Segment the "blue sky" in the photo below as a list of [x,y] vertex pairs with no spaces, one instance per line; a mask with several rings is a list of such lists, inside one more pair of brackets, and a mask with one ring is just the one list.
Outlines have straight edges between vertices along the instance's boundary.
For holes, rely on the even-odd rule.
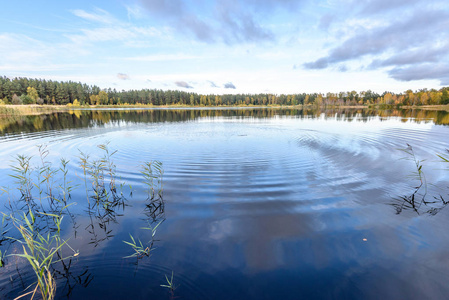
[[329,0],[325,1],[297,0],[206,0],[56,1],[4,1],[0,13],[0,75],[77,81],[120,90],[149,88],[174,89],[204,93],[284,93],[358,91],[364,90],[401,92],[407,89],[436,88],[449,85],[449,2],[436,0]]

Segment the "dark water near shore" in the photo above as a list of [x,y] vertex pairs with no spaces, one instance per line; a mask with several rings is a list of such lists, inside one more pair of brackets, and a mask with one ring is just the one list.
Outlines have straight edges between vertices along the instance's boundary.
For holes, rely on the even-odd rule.
[[[76,237],[69,217],[64,218],[64,235],[71,247],[81,252],[72,262],[68,272],[57,273],[57,298],[85,299],[169,299],[173,296],[160,284],[166,284],[165,275],[170,276],[173,270],[176,299],[442,299],[449,295],[449,210],[445,208],[445,201],[449,200],[449,164],[440,162],[437,154],[444,153],[449,143],[449,113],[433,111],[395,111],[339,110],[313,111],[270,109],[225,109],[221,110],[156,109],[152,110],[110,110],[80,111],[0,120],[0,184],[14,189],[14,181],[9,175],[16,154],[37,155],[37,145],[47,145],[50,160],[57,165],[61,156],[69,160],[70,180],[77,183],[82,174],[78,158],[80,150],[94,157],[101,154],[96,146],[109,141],[109,148],[117,151],[113,158],[120,181],[132,186],[132,196],[127,192],[127,207],[117,209],[114,219],[104,224],[98,219],[93,221],[87,216],[85,190],[79,186],[72,194],[72,211],[76,219]],[[149,217],[145,210],[147,201],[140,171],[142,162],[156,160],[163,162],[163,191],[164,211]],[[5,268],[0,269],[0,298],[13,299],[35,280],[32,270],[13,257],[7,257]],[[162,222],[157,230],[155,248],[150,256],[140,260],[123,258],[133,252],[122,240],[129,240],[129,233],[147,242],[150,232],[140,229],[154,218]],[[405,201],[419,183],[412,175],[416,169],[403,150],[408,144],[412,145],[427,179],[427,203],[416,203],[415,207]],[[8,255],[19,249],[17,243],[8,248]],[[95,227],[97,236],[89,232],[90,224]],[[8,199],[2,195],[2,211],[7,212],[3,205]]]

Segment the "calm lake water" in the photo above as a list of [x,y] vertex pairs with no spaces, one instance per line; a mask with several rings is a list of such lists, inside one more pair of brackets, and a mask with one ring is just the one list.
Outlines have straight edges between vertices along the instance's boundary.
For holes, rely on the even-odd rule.
[[[14,193],[18,181],[10,176],[17,154],[33,156],[32,167],[40,164],[37,145],[46,145],[49,153],[46,159],[58,169],[60,157],[68,160],[68,180],[78,187],[71,192],[71,215],[63,218],[63,237],[79,255],[62,265],[56,262],[54,272],[57,282],[57,298],[84,299],[423,299],[445,299],[449,293],[449,209],[444,209],[449,197],[449,164],[436,157],[449,147],[449,116],[446,112],[404,111],[316,111],[261,109],[208,109],[202,110],[176,109],[129,110],[80,110],[43,116],[0,120],[0,183]],[[80,163],[80,151],[94,158],[101,157],[103,151],[96,146],[108,142],[109,150],[118,150],[111,158],[116,166],[117,182],[124,182],[125,206],[117,205],[107,215],[87,212],[87,200]],[[6,256],[6,267],[0,269],[0,298],[13,300],[37,279],[26,262],[13,256]],[[141,172],[143,162],[158,160],[163,163],[163,206],[150,210]],[[149,224],[158,225],[151,255],[140,259],[123,257],[133,254],[133,249],[122,241],[131,241],[130,234],[145,244],[151,239],[151,230],[141,229]],[[417,169],[410,156],[402,150],[411,144],[428,182],[412,196],[420,182],[413,174]],[[21,253],[21,245],[5,240],[0,247],[7,254]],[[163,286],[172,273],[177,289],[172,293]],[[8,196],[3,194],[1,211],[9,214]],[[62,178],[60,171],[54,181],[60,182]]]

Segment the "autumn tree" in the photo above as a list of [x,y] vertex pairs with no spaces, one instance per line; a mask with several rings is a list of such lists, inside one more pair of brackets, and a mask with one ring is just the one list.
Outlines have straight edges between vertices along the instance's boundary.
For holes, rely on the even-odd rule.
[[38,93],[36,89],[37,88],[32,87],[28,87],[27,89],[27,93],[28,97],[30,97],[34,102],[35,103],[39,97]]
[[420,99],[420,104],[425,105],[429,104],[428,103],[429,97],[427,93],[425,92],[421,94]]
[[98,103],[100,104],[107,105],[108,103],[108,94],[104,91],[100,91],[98,95]]
[[306,95],[304,99],[303,105],[308,105],[309,101],[309,95]]
[[18,96],[16,95],[18,94],[13,94],[12,99],[12,104],[17,105],[22,104],[22,99]]
[[315,103],[317,106],[321,106],[323,102],[323,99],[322,94],[319,94],[317,98],[315,99]]
[[99,105],[99,95],[91,95],[89,99],[90,99],[90,104],[93,105]]
[[383,104],[387,104],[389,105],[393,104],[393,97],[391,93],[388,92],[384,94],[383,99]]

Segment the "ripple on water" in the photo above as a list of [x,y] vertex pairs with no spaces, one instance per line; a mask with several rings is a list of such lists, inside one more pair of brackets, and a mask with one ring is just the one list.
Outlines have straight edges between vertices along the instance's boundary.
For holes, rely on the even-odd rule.
[[[124,259],[120,257],[115,257],[109,253],[107,259],[96,256],[93,258],[85,259],[74,265],[71,269],[72,274],[81,274],[87,271],[97,281],[83,289],[78,289],[75,298],[90,299],[91,295],[98,295],[99,291],[105,297],[116,299],[121,299],[152,298],[156,295],[164,294],[165,291],[168,295],[169,290],[161,285],[167,285],[166,275],[170,280],[173,272],[173,281],[176,288],[174,295],[179,297],[193,299],[208,299],[201,286],[200,287],[191,271],[178,267],[174,269],[157,263],[158,259],[156,254],[139,260],[133,259]],[[114,283],[114,286],[109,286],[110,283]],[[124,281],[123,278],[129,278]],[[88,269],[84,268],[88,265]]]
[[[80,255],[72,266],[73,274],[81,274],[87,269],[94,277],[94,282],[86,288],[75,289],[73,299],[84,299],[102,296],[112,298],[150,298],[150,294],[165,297],[160,286],[173,270],[176,284],[181,286],[178,296],[187,299],[212,299],[210,290],[221,291],[225,298],[231,294],[222,287],[234,287],[248,296],[245,285],[238,280],[254,281],[258,291],[264,291],[263,283],[255,277],[265,271],[276,276],[270,277],[275,289],[282,287],[280,274],[289,269],[301,270],[302,263],[322,266],[305,271],[304,278],[311,274],[322,279],[324,270],[336,269],[335,280],[340,280],[346,262],[354,260],[362,273],[386,262],[384,256],[400,266],[411,265],[399,254],[389,255],[388,250],[376,256],[371,254],[385,249],[410,251],[410,246],[417,245],[415,257],[411,257],[415,264],[421,264],[421,248],[435,245],[436,237],[429,238],[421,226],[401,227],[394,222],[397,218],[385,203],[410,183],[404,178],[413,167],[409,161],[401,160],[406,143],[413,145],[420,157],[430,157],[447,147],[447,130],[436,126],[383,122],[377,120],[371,129],[371,122],[349,124],[343,120],[335,120],[275,118],[261,121],[241,118],[237,121],[230,118],[203,118],[200,122],[182,123],[117,123],[85,129],[74,129],[12,134],[0,140],[4,155],[23,151],[36,154],[35,144],[47,144],[55,160],[62,156],[70,160],[69,168],[79,174],[78,149],[98,158],[101,151],[95,146],[109,140],[111,149],[119,151],[113,157],[117,167],[117,175],[134,186],[141,187],[140,163],[150,160],[161,160],[164,165],[164,193],[167,220],[158,232],[159,247],[150,258],[141,260],[137,267],[123,256],[131,254],[122,241],[129,238],[128,232],[138,231],[140,223],[127,223],[122,220],[140,220],[145,199],[140,188],[130,200],[119,223],[113,224],[115,237],[92,249],[85,245],[90,239],[82,233],[80,238],[70,240],[71,245],[80,245]],[[0,286],[7,286],[9,273],[0,275]],[[368,234],[368,242],[362,242],[360,230]],[[33,273],[26,272],[26,282],[33,282]],[[85,222],[81,205],[78,225]],[[441,238],[440,252],[444,253],[445,238]],[[291,275],[292,282],[303,279]],[[62,279],[57,289],[62,292]],[[255,263],[259,256],[261,268]],[[380,233],[390,233],[387,239]],[[281,251],[273,255],[272,248]],[[256,276],[246,274],[250,269]],[[79,232],[88,225],[82,224]]]

